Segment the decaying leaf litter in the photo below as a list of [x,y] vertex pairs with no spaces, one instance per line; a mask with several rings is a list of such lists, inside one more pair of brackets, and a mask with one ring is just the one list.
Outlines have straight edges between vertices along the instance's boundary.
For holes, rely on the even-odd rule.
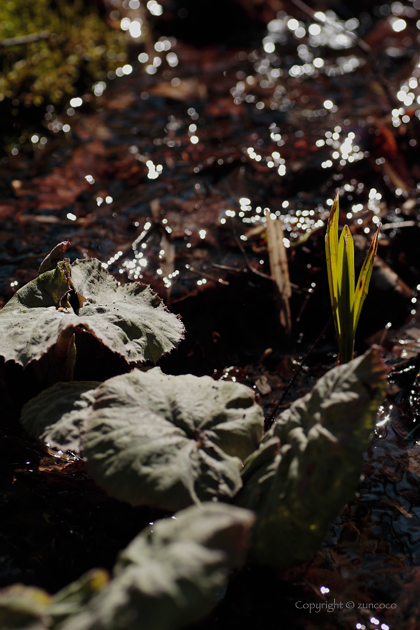
[[[418,566],[418,456],[416,443],[418,350],[415,289],[419,281],[418,253],[417,145],[420,127],[416,114],[418,9],[409,2],[385,16],[374,3],[358,16],[364,37],[379,60],[402,110],[398,112],[358,46],[329,47],[310,34],[311,19],[289,4],[272,16],[263,46],[222,48],[213,45],[200,49],[179,40],[173,49],[179,64],[171,68],[165,60],[152,76],[136,60],[130,77],[115,79],[100,97],[54,122],[69,125],[69,132],[41,127],[38,133],[48,141],[32,154],[22,152],[2,163],[6,179],[2,191],[2,296],[6,301],[18,287],[34,277],[40,262],[55,243],[71,239],[70,257],[96,256],[124,281],[139,278],[150,284],[183,319],[188,334],[176,356],[165,359],[168,372],[207,374],[257,387],[267,418],[298,363],[329,320],[329,303],[323,246],[325,219],[336,188],[340,188],[342,211],[355,234],[362,260],[377,217],[385,226],[369,294],[359,326],[359,352],[368,338],[384,344],[386,360],[391,367],[389,393],[378,420],[378,429],[368,455],[360,495],[336,521],[323,548],[308,565],[279,574],[250,569],[238,576],[221,608],[208,623],[209,627],[256,615],[256,600],[277,608],[281,591],[285,616],[304,627],[335,627],[338,618],[343,627],[375,626],[370,610],[337,610],[334,617],[324,612],[313,618],[295,608],[295,601],[388,602],[398,606],[374,612],[380,623],[410,628],[416,618],[416,586]],[[17,430],[7,429],[4,469],[8,483],[5,528],[8,552],[3,584],[18,581],[50,587],[47,576],[58,557],[48,545],[56,537],[65,571],[63,586],[89,568],[103,565],[99,546],[109,545],[109,567],[120,549],[139,531],[138,523],[152,519],[143,509],[120,506],[95,489],[72,458],[48,456]],[[292,336],[289,341],[280,326],[273,283],[268,260],[264,215],[265,208],[282,221],[290,272]],[[312,353],[286,402],[303,393],[336,360],[332,325]],[[85,487],[87,515],[79,514],[78,488]],[[287,25],[294,17],[306,27],[305,38]],[[94,545],[96,527],[108,523],[102,539]],[[405,19],[406,27],[400,32],[391,27],[394,19]],[[17,485],[21,508],[16,509],[12,495]],[[330,31],[327,40],[334,45],[340,33]],[[46,525],[41,505],[50,515]],[[125,525],[112,512],[125,515]]]

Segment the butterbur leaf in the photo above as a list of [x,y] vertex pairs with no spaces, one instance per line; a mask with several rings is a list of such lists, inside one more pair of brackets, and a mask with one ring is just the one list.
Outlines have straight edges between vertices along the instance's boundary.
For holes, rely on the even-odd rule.
[[27,365],[30,361],[38,359],[44,354],[66,334],[66,330],[69,326],[77,327],[78,319],[71,310],[66,310],[59,306],[60,302],[67,294],[69,290],[69,285],[64,262],[53,271],[48,271],[21,288],[3,308],[0,312],[0,355],[7,361],[11,360],[23,366]]
[[229,567],[233,568],[242,564],[248,549],[248,530],[255,521],[255,517],[251,512],[222,503],[204,503],[199,506],[192,506],[177,513],[174,518],[163,519],[156,524],[151,525],[140,533],[120,554],[114,569],[114,574],[119,575],[128,565],[133,564],[141,565],[146,559],[152,559],[164,549],[166,545],[174,543],[187,543],[191,542],[202,545],[210,549],[222,550],[226,555]]
[[65,262],[59,262],[54,270],[47,271],[20,289],[0,312],[0,355],[7,361],[11,360],[23,366],[45,354],[52,346],[60,345],[60,340],[69,338],[78,327],[89,332],[113,352],[119,354],[129,363],[148,361],[156,362],[159,357],[175,348],[183,336],[184,329],[180,320],[166,309],[160,299],[147,286],[136,283],[121,286],[102,266],[98,259],[77,260],[72,266]]
[[135,283],[120,286],[117,282],[102,266],[98,260],[75,261],[72,267],[72,281],[76,289],[86,300],[79,311],[80,324],[90,332],[112,351],[124,357],[129,364],[145,360],[155,362],[164,354],[174,349],[183,337],[184,327],[180,320],[166,309],[159,297],[151,291],[148,286]]
[[366,445],[360,442],[365,442],[374,426],[377,409],[383,398],[385,391],[385,370],[381,360],[379,348],[373,346],[370,350],[345,365],[339,366],[327,372],[307,395],[299,399],[277,417],[270,433],[278,436],[282,442],[289,441],[289,432],[300,425],[307,431],[318,424],[333,432],[338,439],[363,452]]
[[49,628],[55,628],[68,617],[79,612],[109,581],[109,574],[103,569],[93,569],[71,584],[52,596],[40,588],[16,584],[0,591],[0,627],[9,630],[43,630]]
[[81,608],[87,604],[90,600],[102,590],[109,581],[110,577],[107,571],[103,569],[92,569],[82,576],[76,581],[67,586],[54,595],[47,609],[48,615],[54,620],[54,626],[59,623],[63,622],[66,618],[79,612]]
[[236,504],[257,511],[257,521],[253,531],[252,558],[256,562],[281,566],[290,566],[307,560],[315,553],[333,520],[353,497],[359,482],[363,461],[363,453],[368,446],[370,434],[375,424],[377,408],[383,398],[385,389],[385,377],[378,350],[372,349],[364,355],[331,370],[320,379],[310,393],[295,402],[277,418],[273,427],[266,435],[258,451],[244,463],[244,486],[235,501]]
[[43,630],[50,627],[51,623],[51,619],[48,614],[47,609],[52,599],[50,595],[40,588],[19,584],[15,584],[0,591],[0,627],[9,630]]
[[243,564],[249,544],[249,532],[255,520],[252,512],[226,504],[204,503],[179,512],[172,518],[159,521],[141,532],[120,555],[114,571],[114,579],[108,582],[108,573],[101,569],[93,569],[52,597],[40,589],[16,585],[0,592],[0,625],[9,629],[43,630],[49,628],[64,630],[165,630],[177,630],[202,618],[212,609],[226,586],[229,572]]
[[254,516],[251,512],[223,504],[202,504],[177,513],[174,518],[160,521],[140,533],[121,555],[116,567],[114,579],[78,614],[67,619],[59,630],[176,630],[194,622],[206,615],[215,604],[217,598],[226,584],[229,570],[240,566],[244,559],[247,546],[248,532],[254,521]]
[[58,383],[44,391],[26,404],[22,409],[21,421],[25,429],[32,435],[53,447],[66,451],[69,450],[77,453],[80,449],[80,427],[83,421],[89,415],[94,399],[94,390],[101,383],[90,381],[78,381],[67,383]]
[[241,486],[240,470],[244,459],[258,446],[263,431],[263,413],[255,403],[253,390],[239,384],[222,381],[217,382],[209,377],[196,377],[191,375],[169,376],[154,371],[146,372],[134,370],[127,374],[110,379],[97,389],[93,411],[85,423],[82,438],[82,451],[90,473],[96,482],[112,496],[135,505],[148,505],[170,510],[176,510],[196,502],[217,499],[227,500],[234,496]]

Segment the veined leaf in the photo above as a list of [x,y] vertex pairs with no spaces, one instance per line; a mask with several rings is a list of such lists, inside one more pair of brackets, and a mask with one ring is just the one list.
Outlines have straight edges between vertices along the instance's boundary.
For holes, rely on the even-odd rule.
[[49,605],[52,600],[52,596],[42,589],[32,586],[27,586],[19,583],[0,590],[0,628],[7,630],[46,630],[51,627],[51,618],[48,614],[47,610]]
[[254,391],[240,384],[214,380],[207,376],[201,378],[190,375],[170,376],[152,371],[146,373],[134,370],[128,374],[109,379],[97,389],[92,412],[84,424],[84,432],[81,437],[83,457],[87,459],[88,470],[96,482],[115,498],[127,501],[133,505],[148,505],[170,510],[176,510],[194,503],[215,499],[230,500],[242,486],[240,473],[242,462],[258,445],[262,436],[263,424],[262,410],[255,402]]
[[23,407],[21,421],[24,427],[30,434],[54,447],[65,451],[70,450],[74,452],[80,452],[80,428],[83,421],[89,415],[94,399],[94,389],[101,383],[97,382],[74,381],[67,383],[58,383],[42,392]]
[[362,307],[365,299],[368,293],[369,285],[373,269],[374,261],[377,251],[379,234],[381,226],[380,223],[371,242],[370,247],[361,270],[355,292],[353,315],[353,330],[355,335],[358,324]]
[[173,519],[161,520],[141,532],[122,553],[115,568],[113,580],[75,615],[67,618],[59,630],[179,630],[204,617],[215,605],[220,594],[226,586],[230,570],[243,564],[247,548],[248,534],[255,518],[252,512],[222,503],[206,503],[176,513]]
[[243,565],[248,548],[249,532],[256,518],[250,511],[222,503],[206,503],[179,512],[172,518],[161,520],[142,531],[119,556],[111,582],[107,571],[95,568],[53,596],[38,588],[17,584],[0,591],[0,628],[14,630],[180,630],[205,616],[215,605],[226,587],[230,571]]
[[72,266],[65,262],[59,262],[54,270],[47,271],[20,289],[0,312],[0,355],[7,361],[12,360],[24,367],[31,361],[40,359],[49,349],[65,340],[71,339],[73,333],[78,327],[89,332],[113,352],[120,355],[129,363],[148,361],[156,362],[161,355],[172,350],[183,337],[184,328],[180,320],[166,309],[159,297],[145,285],[134,283],[121,286],[102,266],[98,259],[77,260]]
[[175,543],[192,542],[202,545],[210,549],[218,549],[225,552],[229,557],[229,565],[238,567],[243,561],[247,552],[247,538],[243,536],[255,521],[255,517],[251,512],[220,502],[202,503],[200,507],[192,506],[177,513],[175,519],[164,519],[146,528],[119,554],[114,570],[114,575],[119,575],[128,566],[132,564],[142,564],[148,556],[152,558],[169,544]]
[[253,529],[251,553],[252,559],[260,563],[286,567],[307,561],[318,549],[330,525],[348,501],[353,498],[362,472],[363,454],[369,443],[369,436],[375,425],[377,409],[385,394],[385,372],[377,349],[373,349],[350,362],[336,367],[319,379],[312,391],[292,404],[290,408],[279,415],[257,451],[246,460],[243,472],[244,486],[235,499],[235,504],[255,511],[258,518]]

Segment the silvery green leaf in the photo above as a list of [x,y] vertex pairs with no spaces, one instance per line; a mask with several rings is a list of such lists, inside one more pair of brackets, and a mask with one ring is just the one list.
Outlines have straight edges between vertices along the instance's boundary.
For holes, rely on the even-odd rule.
[[175,348],[183,337],[184,327],[180,320],[166,309],[161,300],[148,286],[135,283],[120,285],[102,266],[98,260],[78,260],[72,266],[72,281],[76,290],[86,299],[79,311],[80,325],[88,330],[112,351],[123,356],[130,364],[145,360],[155,362],[164,354]]
[[369,436],[375,425],[377,409],[384,395],[385,377],[378,350],[370,350],[364,355],[325,374],[308,394],[295,402],[277,418],[273,427],[266,435],[258,451],[250,456],[244,466],[244,486],[236,500],[236,504],[257,511],[257,521],[253,531],[252,556],[255,561],[265,564],[288,566],[305,561],[315,553],[333,520],[353,497],[362,472],[363,454],[369,443]]
[[59,262],[54,270],[45,272],[19,290],[0,312],[0,355],[25,367],[30,361],[36,360],[78,328],[88,331],[113,352],[119,354],[129,363],[148,361],[156,362],[159,357],[175,348],[183,336],[184,328],[180,320],[166,309],[160,299],[147,286],[134,283],[121,286],[102,266],[98,259],[77,260],[71,267],[67,262]]
[[242,485],[240,473],[242,462],[258,445],[262,435],[263,417],[260,407],[255,403],[253,390],[239,384],[190,375],[168,376],[163,374],[134,370],[130,373],[110,379],[96,390],[93,411],[85,422],[82,437],[82,451],[90,473],[96,482],[112,496],[135,505],[148,505],[170,510],[176,510],[194,503],[215,499],[230,500]]
[[58,383],[44,391],[26,404],[22,409],[21,421],[24,427],[30,434],[54,447],[65,451],[69,450],[77,453],[80,449],[80,428],[83,421],[89,415],[94,399],[94,390],[101,383],[90,381],[74,381],[67,383]]
[[248,530],[255,521],[254,515],[249,511],[219,502],[212,502],[190,507],[176,513],[173,517],[161,520],[145,529],[120,553],[114,568],[114,574],[118,575],[130,564],[142,565],[148,558],[152,559],[170,544],[177,543],[192,542],[204,546],[209,549],[218,549],[227,554],[228,562],[231,567],[240,566],[243,562],[247,551],[248,539]]
[[53,596],[47,610],[48,615],[52,618],[54,627],[59,623],[63,622],[66,618],[79,612],[81,608],[87,604],[94,596],[102,590],[109,581],[110,577],[106,570],[97,568],[89,571],[80,577],[79,579],[65,587]]
[[0,312],[0,355],[7,361],[11,360],[25,367],[31,360],[37,360],[53,346],[59,342],[61,337],[66,336],[68,328],[75,328],[78,324],[78,319],[71,308],[60,306],[60,302],[69,292],[68,265],[61,263],[55,270],[46,272],[21,288],[16,293]]
[[176,514],[174,519],[159,521],[139,534],[120,557],[114,579],[86,606],[76,615],[67,619],[59,630],[176,630],[194,622],[206,615],[215,604],[217,598],[226,585],[229,570],[240,566],[244,559],[247,546],[248,532],[254,521],[254,516],[251,512],[223,504],[202,504]]
[[48,614],[47,610],[52,598],[48,593],[38,587],[26,586],[22,584],[15,584],[0,591],[0,627],[9,630],[43,630],[51,626],[51,619]]

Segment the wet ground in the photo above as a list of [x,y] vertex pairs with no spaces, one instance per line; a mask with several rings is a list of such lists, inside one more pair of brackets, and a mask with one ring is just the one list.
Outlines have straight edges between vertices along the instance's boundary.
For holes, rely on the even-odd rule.
[[[251,15],[226,3],[226,27],[208,14],[214,37],[199,37],[205,18],[186,3],[175,13],[168,2],[155,26],[155,48],[133,46],[131,61],[106,82],[98,82],[90,92],[72,100],[61,114],[49,107],[41,124],[31,123],[31,147],[17,143],[3,161],[0,188],[0,298],[4,302],[35,274],[42,259],[57,242],[71,239],[70,258],[95,256],[123,282],[138,279],[151,285],[184,321],[188,333],[179,350],[160,363],[166,372],[204,374],[243,382],[256,389],[268,421],[302,358],[320,337],[280,407],[306,392],[337,359],[332,325],[326,328],[330,315],[324,251],[325,222],[336,188],[340,188],[341,222],[350,224],[361,257],[379,222],[383,225],[372,285],[359,326],[357,351],[374,342],[381,344],[389,371],[388,396],[381,410],[358,495],[333,525],[322,549],[308,565],[287,571],[247,568],[234,578],[224,601],[199,628],[372,628],[408,630],[419,627],[418,596],[420,573],[420,435],[416,429],[420,414],[420,316],[417,309],[417,288],[420,284],[419,227],[420,57],[420,2],[408,2],[319,5],[317,15],[292,3],[263,3],[258,15]],[[92,484],[79,462],[39,448],[16,427],[15,416],[23,395],[7,401],[1,472],[4,482],[0,550],[2,586],[19,581],[57,590],[93,566],[112,566],[116,554],[156,513],[113,502]],[[265,214],[282,221],[292,291],[290,336],[280,324],[276,286],[270,275]]]

